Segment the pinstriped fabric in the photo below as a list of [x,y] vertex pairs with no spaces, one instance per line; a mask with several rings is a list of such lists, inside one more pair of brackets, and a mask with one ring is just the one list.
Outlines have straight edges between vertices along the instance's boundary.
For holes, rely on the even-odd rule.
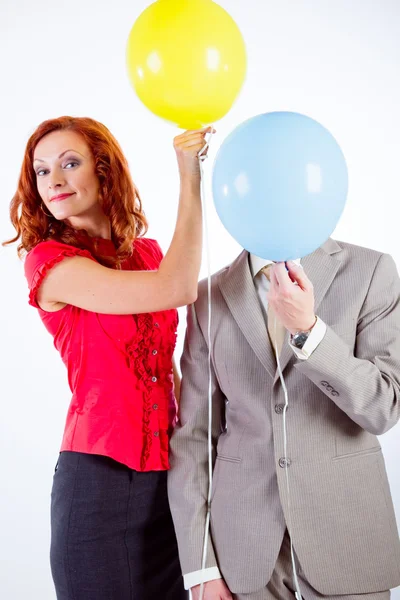
[[[288,467],[291,493],[293,543],[306,579],[323,595],[345,595],[377,592],[400,585],[400,546],[383,457],[377,436],[396,424],[400,414],[400,285],[393,259],[374,251],[331,240],[301,263],[314,285],[317,314],[328,324],[326,337],[307,361],[298,361],[286,343],[280,357],[290,400],[287,414],[288,456],[283,456],[282,390],[259,301],[252,280],[246,251],[229,267],[212,276],[212,319],[214,483],[212,506],[212,545],[207,566],[218,565],[233,593],[248,593],[261,589],[271,578],[288,519],[288,502],[284,469]],[[179,545],[183,573],[200,570],[207,491],[207,347],[204,334],[207,330],[207,282],[201,282],[197,303],[188,309],[188,326],[182,362],[181,421],[171,441],[170,499]]]
[[[293,600],[294,596],[293,589],[293,570],[291,562],[290,549],[290,538],[286,533],[272,577],[267,586],[253,593],[234,595],[234,600]],[[306,600],[390,600],[390,590],[386,591],[359,595],[359,594],[327,596],[321,594],[313,588],[305,578],[300,568],[297,573],[302,596]]]

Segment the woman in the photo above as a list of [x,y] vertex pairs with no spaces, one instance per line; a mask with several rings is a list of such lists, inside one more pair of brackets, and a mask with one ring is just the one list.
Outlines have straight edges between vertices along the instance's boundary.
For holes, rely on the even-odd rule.
[[144,238],[147,226],[138,192],[131,180],[126,161],[116,140],[105,126],[89,118],[62,117],[42,123],[28,141],[17,190],[11,204],[11,220],[18,234],[6,244],[20,240],[19,255],[26,253],[25,270],[30,290],[29,303],[36,308],[67,368],[72,397],[53,483],[51,506],[51,566],[58,600],[137,600],[158,599],[179,600],[186,598],[180,570],[175,535],[168,505],[166,483],[169,439],[176,417],[173,377],[173,356],[177,325],[177,307],[195,301],[201,257],[201,210],[199,153],[205,149],[205,135],[211,128],[181,134],[174,139],[181,183],[178,218],[170,247],[164,258],[156,241]]

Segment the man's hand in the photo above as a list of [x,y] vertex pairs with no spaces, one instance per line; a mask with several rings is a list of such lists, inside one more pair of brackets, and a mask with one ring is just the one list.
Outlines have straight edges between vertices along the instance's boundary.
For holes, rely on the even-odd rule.
[[316,319],[314,309],[315,302],[314,297],[313,285],[306,275],[302,267],[297,265],[292,261],[287,261],[287,271],[284,262],[277,263],[272,266],[270,273],[270,290],[268,294],[268,300],[278,319],[285,328],[292,334],[298,331],[306,331],[310,329],[314,326]]
[[[225,583],[222,579],[217,579],[204,583],[203,592],[203,600],[233,600],[232,594],[230,592]],[[191,589],[192,596],[192,600],[200,600],[200,592],[201,584],[192,588]]]

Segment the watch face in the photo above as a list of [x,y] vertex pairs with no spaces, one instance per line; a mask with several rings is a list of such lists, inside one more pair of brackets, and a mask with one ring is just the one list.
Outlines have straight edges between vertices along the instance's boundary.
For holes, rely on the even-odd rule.
[[297,348],[301,349],[304,345],[308,338],[309,334],[308,332],[300,332],[302,333],[297,333],[293,338],[293,343]]

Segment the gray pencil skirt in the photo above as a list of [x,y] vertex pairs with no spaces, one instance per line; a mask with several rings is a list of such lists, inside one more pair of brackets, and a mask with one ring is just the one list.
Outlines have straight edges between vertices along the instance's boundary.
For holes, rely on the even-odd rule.
[[177,544],[167,496],[167,475],[166,471],[152,472],[137,472],[107,457],[73,452],[61,452],[55,472],[51,500],[51,567],[58,600],[187,600],[188,596],[183,587],[183,580],[179,564]]

